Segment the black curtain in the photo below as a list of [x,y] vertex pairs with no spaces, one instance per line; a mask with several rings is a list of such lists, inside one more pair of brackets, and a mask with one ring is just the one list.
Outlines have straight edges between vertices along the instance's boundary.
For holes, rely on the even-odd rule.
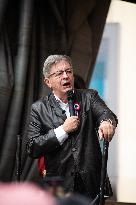
[[66,54],[71,56],[75,73],[79,73],[87,83],[89,82],[97,54],[108,10],[110,4],[110,0],[88,0],[86,1],[78,0],[13,0],[0,0],[0,181],[12,181],[16,180],[16,161],[17,139],[17,135],[20,135],[22,140],[21,161],[22,169],[21,180],[31,180],[36,181],[40,178],[37,169],[37,160],[30,159],[27,155],[26,150],[27,135],[28,117],[31,104],[43,95],[48,94],[48,88],[43,86],[42,67],[46,57],[51,54]]

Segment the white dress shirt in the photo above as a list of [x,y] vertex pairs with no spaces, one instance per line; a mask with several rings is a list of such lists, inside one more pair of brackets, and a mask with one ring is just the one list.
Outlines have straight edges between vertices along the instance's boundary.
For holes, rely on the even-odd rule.
[[[60,144],[61,145],[62,145],[64,141],[68,138],[68,133],[65,132],[62,125],[58,127],[59,128],[54,129],[54,131],[58,140]],[[65,115],[66,113],[67,118],[70,117],[69,107],[68,103],[65,103],[60,100],[56,95],[54,95],[56,99],[59,103],[60,107],[64,110],[65,110]]]

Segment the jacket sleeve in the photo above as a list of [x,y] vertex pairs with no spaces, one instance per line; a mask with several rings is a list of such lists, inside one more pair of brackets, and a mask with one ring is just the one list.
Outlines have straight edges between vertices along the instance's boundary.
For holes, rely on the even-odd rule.
[[46,132],[45,130],[43,131],[42,123],[41,122],[38,111],[38,110],[34,103],[31,108],[31,110],[29,122],[28,135],[27,148],[27,152],[30,157],[35,158],[39,158],[39,157],[47,154],[48,153],[54,152],[55,150],[60,148],[60,145],[55,134],[54,129],[55,128],[49,128],[48,126]]
[[118,123],[118,120],[116,115],[110,110],[106,104],[100,97],[98,94],[98,92],[94,90],[92,90],[91,97],[91,106],[94,118],[95,118],[96,124],[98,127],[99,125],[101,122],[101,121],[105,120],[109,120],[113,122],[111,123],[116,127]]

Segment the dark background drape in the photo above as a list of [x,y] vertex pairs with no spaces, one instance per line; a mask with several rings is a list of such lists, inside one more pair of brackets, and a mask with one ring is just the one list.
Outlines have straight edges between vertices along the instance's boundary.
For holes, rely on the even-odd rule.
[[40,178],[37,169],[37,160],[30,159],[27,155],[26,150],[27,135],[28,117],[31,104],[43,95],[48,94],[48,89],[43,85],[42,68],[45,58],[51,54],[66,54],[71,56],[75,73],[80,74],[88,84],[92,73],[99,47],[105,22],[110,4],[110,0],[87,0],[85,1],[79,0],[13,0],[0,0],[0,181],[12,181],[16,180],[16,161],[17,139],[17,135],[20,135],[22,140],[21,161],[22,169],[21,180],[31,180],[36,181]]

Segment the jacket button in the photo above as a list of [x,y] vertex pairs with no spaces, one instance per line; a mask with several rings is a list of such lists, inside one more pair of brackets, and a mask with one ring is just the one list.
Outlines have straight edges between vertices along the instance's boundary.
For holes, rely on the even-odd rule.
[[74,153],[77,149],[76,148],[72,148],[72,150]]

